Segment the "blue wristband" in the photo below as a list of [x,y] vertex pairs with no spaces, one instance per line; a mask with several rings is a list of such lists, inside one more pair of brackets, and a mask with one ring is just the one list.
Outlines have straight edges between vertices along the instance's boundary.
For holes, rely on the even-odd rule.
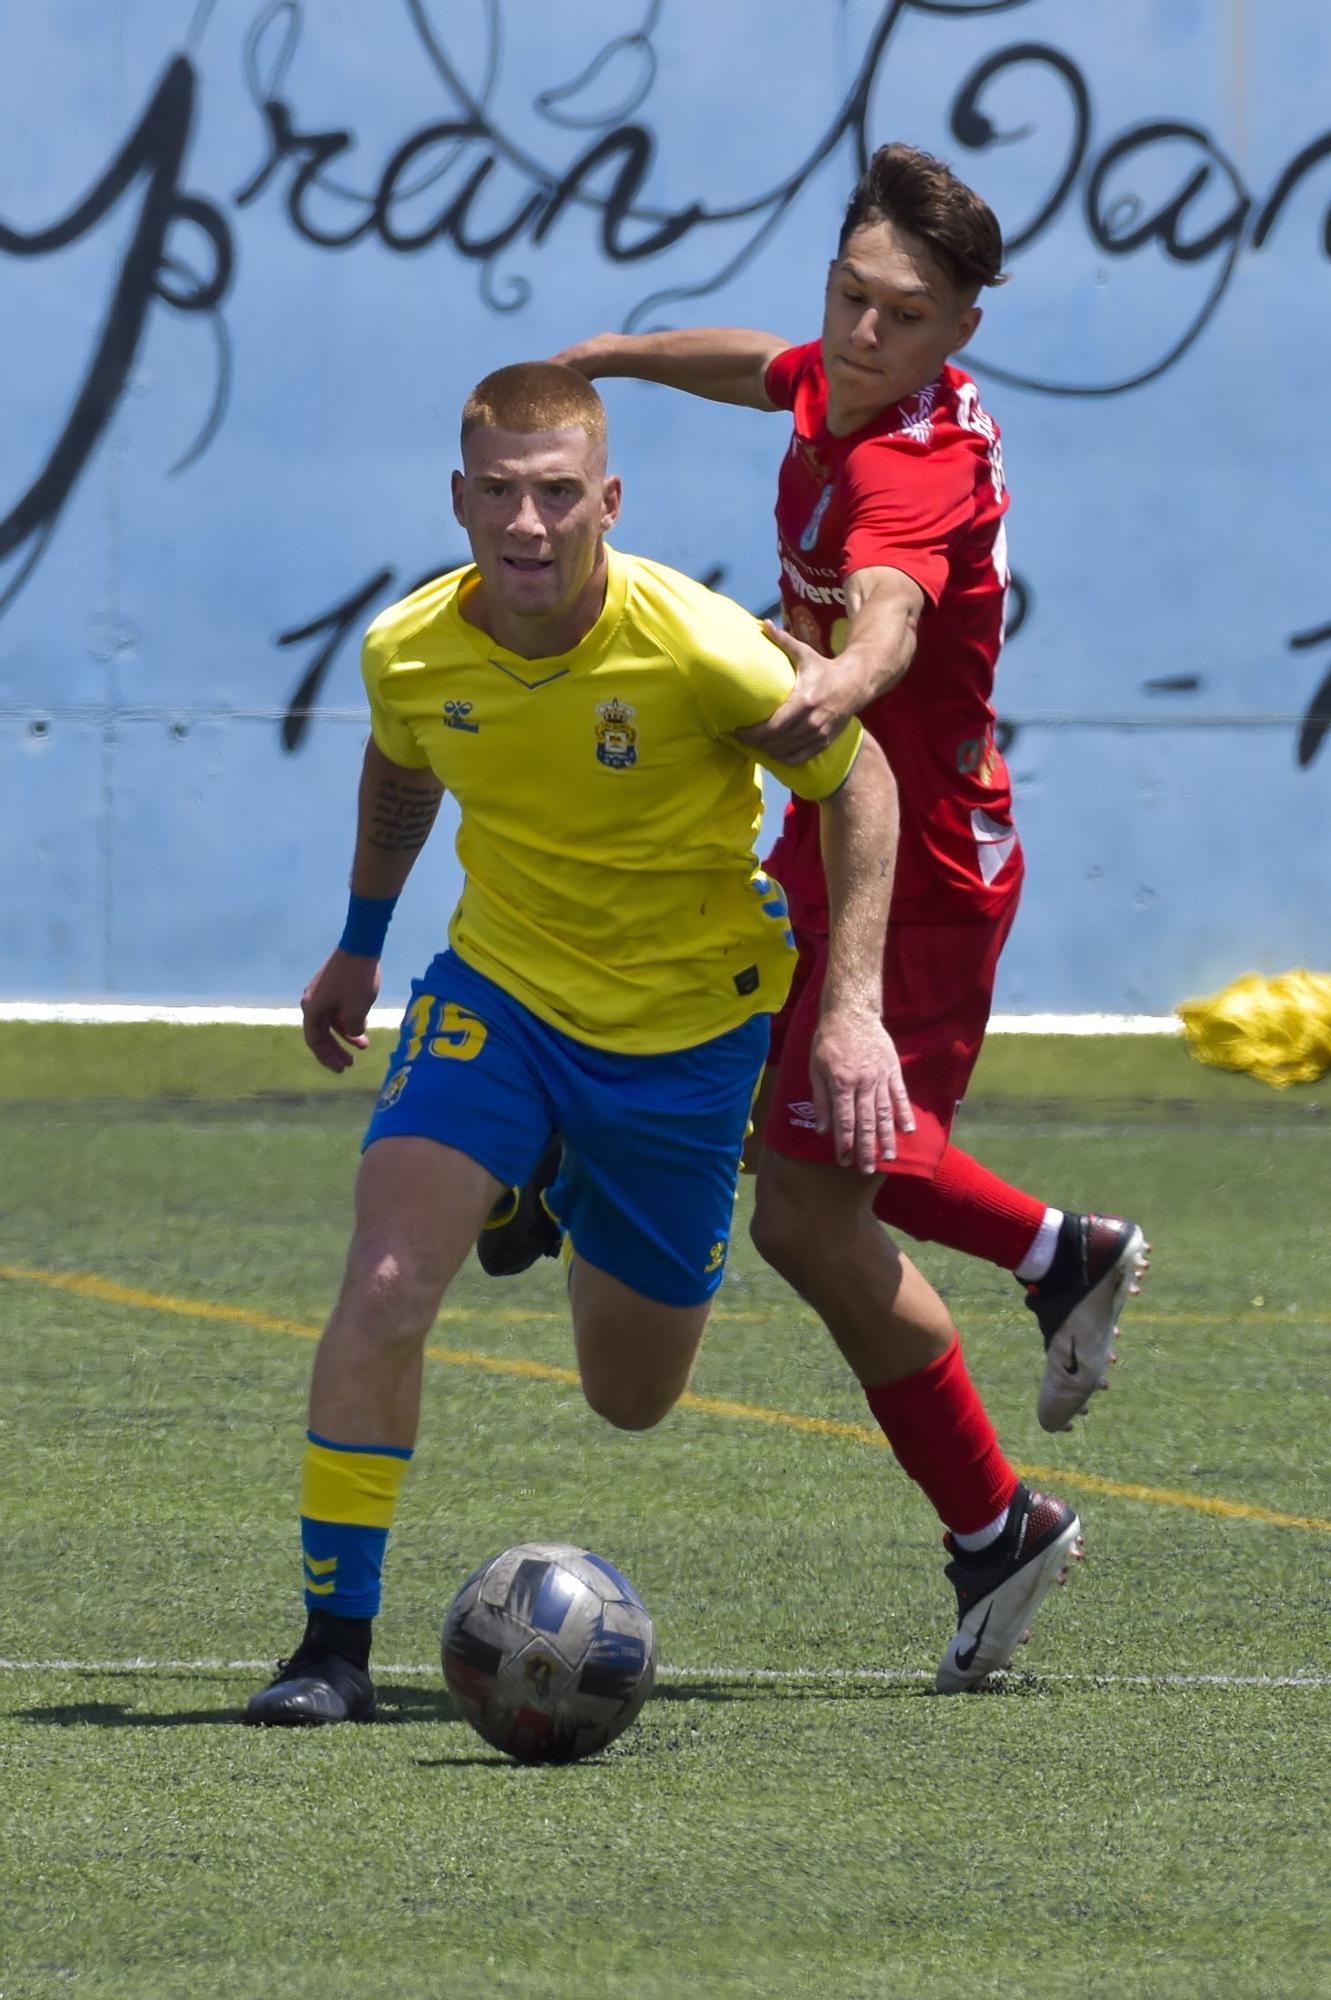
[[388,928],[398,897],[370,898],[351,893],[346,920],[338,948],[345,953],[376,959],[381,956]]

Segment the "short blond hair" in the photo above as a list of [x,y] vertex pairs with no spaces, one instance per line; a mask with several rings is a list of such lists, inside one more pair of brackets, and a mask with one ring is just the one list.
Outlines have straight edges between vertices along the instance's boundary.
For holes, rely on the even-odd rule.
[[499,429],[524,434],[565,429],[582,429],[592,443],[604,448],[608,437],[605,407],[593,385],[575,369],[549,360],[511,364],[487,375],[473,390],[464,405],[461,422],[461,443],[477,428]]

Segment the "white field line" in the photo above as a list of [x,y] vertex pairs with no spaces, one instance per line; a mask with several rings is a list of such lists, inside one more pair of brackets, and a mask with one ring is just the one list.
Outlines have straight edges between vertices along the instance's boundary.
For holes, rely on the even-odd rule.
[[[774,1684],[827,1683],[865,1685],[933,1682],[933,1670],[876,1668],[780,1669],[665,1665],[658,1668],[657,1679],[684,1682],[697,1681],[736,1684]],[[195,1673],[271,1673],[272,1659],[154,1659],[137,1657],[105,1660],[47,1659],[0,1659],[0,1671],[13,1673],[147,1676]],[[1316,1689],[1331,1687],[1331,1673],[1284,1675],[1197,1674],[1033,1673],[1017,1668],[1020,1680],[1056,1684],[1185,1688]],[[373,1663],[377,1677],[443,1678],[439,1664],[384,1664]]]
[[[298,1008],[228,1006],[18,1001],[0,1002],[0,1021],[89,1025],[134,1024],[154,1022],[182,1025],[229,1025],[300,1026],[302,1016]],[[997,1014],[989,1018],[989,1034],[1088,1035],[1178,1035],[1182,1027],[1175,1016],[1089,1012],[1067,1013]],[[381,1005],[370,1012],[369,1026],[376,1029],[395,1029],[401,1024],[402,1006]]]

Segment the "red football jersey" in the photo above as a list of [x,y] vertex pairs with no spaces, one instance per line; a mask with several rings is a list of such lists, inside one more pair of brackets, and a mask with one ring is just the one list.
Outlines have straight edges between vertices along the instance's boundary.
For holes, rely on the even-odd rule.
[[[848,634],[843,579],[859,569],[890,565],[910,576],[926,595],[914,658],[904,678],[863,712],[862,721],[882,745],[897,781],[902,815],[892,915],[902,921],[962,922],[999,913],[1011,895],[1023,865],[1011,819],[1010,777],[993,739],[992,685],[1002,637],[1008,575],[1004,518],[1008,503],[998,428],[982,408],[975,383],[962,371],[947,365],[935,383],[897,404],[854,433],[838,438],[827,431],[827,384],[818,341],[781,352],[768,367],[765,386],[774,404],[792,410],[795,428],[780,472],[776,510],[785,626],[796,636],[825,654],[839,653]],[[814,930],[827,927],[816,807],[792,800],[780,838],[765,864],[786,888],[796,922]]]

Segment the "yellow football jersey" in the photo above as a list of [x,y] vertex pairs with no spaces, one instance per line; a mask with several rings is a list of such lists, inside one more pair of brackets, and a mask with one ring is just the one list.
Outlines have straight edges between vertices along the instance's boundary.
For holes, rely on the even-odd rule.
[[[762,800],[753,751],[735,740],[734,731],[770,716],[795,684],[791,664],[743,608],[669,568],[611,550],[605,607],[589,635],[566,655],[529,661],[504,649],[461,614],[478,574],[471,566],[435,580],[377,617],[366,636],[363,664],[375,743],[397,765],[431,769],[460,804],[457,853],[467,878],[448,933],[458,955],[547,1022],[579,1040],[625,1053],[660,1053],[698,1044],[784,1002],[795,960],[782,896],[755,865]],[[796,770],[763,760],[784,783],[807,799],[825,798],[846,779],[862,736],[854,721],[828,749]]]

